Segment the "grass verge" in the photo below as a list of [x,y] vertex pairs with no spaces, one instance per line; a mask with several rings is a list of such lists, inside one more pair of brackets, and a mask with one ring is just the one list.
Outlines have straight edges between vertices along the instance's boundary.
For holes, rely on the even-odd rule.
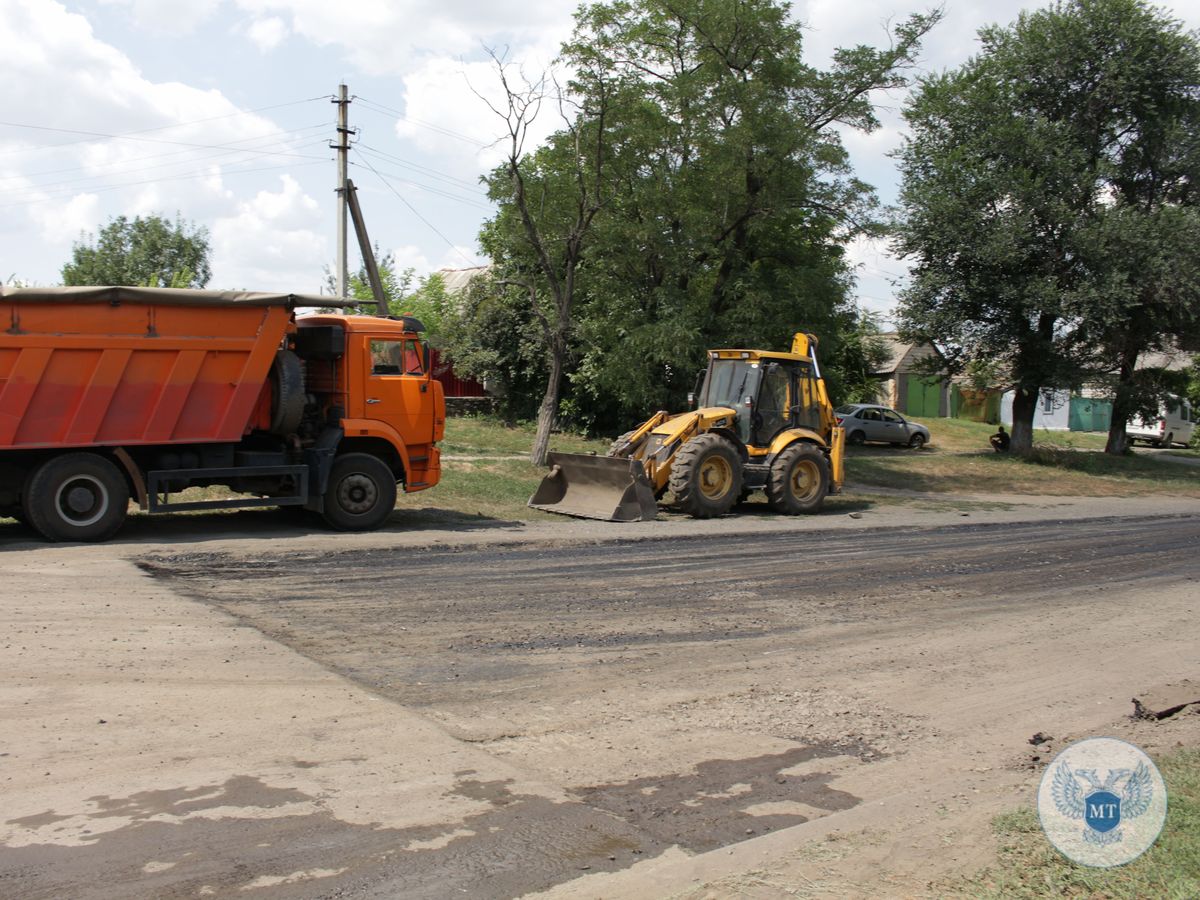
[[1157,760],[1169,794],[1167,819],[1157,842],[1137,860],[1122,867],[1098,869],[1076,865],[1058,853],[1044,836],[1035,810],[1028,808],[997,817],[992,825],[1001,843],[998,862],[977,875],[946,884],[938,896],[1027,900],[1046,897],[1135,899],[1146,898],[1200,898],[1200,749],[1185,749]]

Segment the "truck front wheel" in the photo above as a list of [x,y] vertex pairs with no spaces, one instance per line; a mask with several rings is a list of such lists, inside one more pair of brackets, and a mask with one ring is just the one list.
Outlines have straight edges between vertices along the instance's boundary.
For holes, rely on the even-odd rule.
[[324,518],[331,527],[344,531],[364,531],[376,529],[384,523],[394,509],[397,495],[395,476],[389,467],[377,457],[366,453],[348,453],[337,458],[332,467],[324,502]]
[[24,491],[23,509],[26,519],[42,536],[51,541],[99,542],[110,539],[125,521],[129,500],[129,488],[121,471],[110,460],[93,453],[81,452],[57,456],[44,463],[31,474]]

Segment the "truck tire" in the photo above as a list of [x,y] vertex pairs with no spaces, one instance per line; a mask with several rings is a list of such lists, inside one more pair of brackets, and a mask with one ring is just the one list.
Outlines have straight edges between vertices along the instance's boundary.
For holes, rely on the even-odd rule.
[[299,358],[294,352],[287,350],[278,350],[270,374],[272,389],[272,398],[270,432],[277,435],[286,436],[294,433],[299,427],[303,416],[306,400],[305,396],[302,364]]
[[700,435],[686,442],[676,455],[671,467],[669,486],[680,509],[695,518],[710,518],[723,515],[731,509],[741,494],[743,481],[742,461],[737,450],[730,441],[720,435],[708,433]]
[[129,488],[124,476],[115,464],[100,455],[87,452],[78,452],[53,457],[34,470],[25,486],[23,501],[24,514],[29,524],[49,541],[96,542],[108,540],[118,531],[125,519],[129,501]]
[[766,486],[767,501],[775,511],[785,515],[811,514],[818,513],[829,490],[830,473],[828,461],[821,449],[813,444],[798,441],[780,452],[772,464]]
[[397,493],[395,476],[389,467],[377,457],[366,453],[348,453],[337,458],[333,463],[324,500],[323,518],[333,528],[343,531],[364,531],[376,529],[384,523],[394,509]]

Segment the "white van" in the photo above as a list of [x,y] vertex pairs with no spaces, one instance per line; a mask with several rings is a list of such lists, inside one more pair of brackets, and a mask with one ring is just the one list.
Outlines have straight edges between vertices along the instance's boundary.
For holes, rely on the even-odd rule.
[[1187,445],[1191,440],[1197,417],[1197,411],[1193,409],[1187,400],[1171,397],[1167,402],[1160,404],[1158,417],[1146,420],[1140,417],[1133,417],[1127,424],[1126,431],[1131,443],[1141,441],[1162,447],[1168,447],[1174,444]]

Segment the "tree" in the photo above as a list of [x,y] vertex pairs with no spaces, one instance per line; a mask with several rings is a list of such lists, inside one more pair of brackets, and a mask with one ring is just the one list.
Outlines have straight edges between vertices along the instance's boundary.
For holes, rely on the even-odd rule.
[[72,259],[61,268],[64,285],[132,285],[137,286],[203,288],[211,278],[209,258],[210,248],[207,229],[193,226],[179,218],[172,222],[156,215],[131,219],[121,216],[115,217],[95,235],[86,235],[73,245]]
[[[982,53],[957,70],[924,79],[905,111],[911,132],[898,155],[903,179],[896,249],[914,261],[912,282],[901,296],[902,334],[935,341],[944,349],[949,371],[962,371],[971,360],[1005,361],[1014,391],[1012,450],[1025,453],[1032,447],[1032,422],[1041,387],[1068,388],[1118,369],[1118,383],[1132,384],[1135,358],[1173,330],[1185,328],[1195,301],[1195,215],[1184,207],[1194,202],[1196,95],[1196,44],[1176,24],[1140,0],[1074,0],[1020,16],[1012,25],[981,30]],[[1114,426],[1123,434],[1126,415],[1114,409]],[[1118,388],[1116,406],[1127,406]]]
[[[500,213],[483,227],[481,242],[501,274],[494,280],[497,286],[515,289],[528,296],[528,308],[541,330],[548,370],[530,457],[535,465],[545,465],[550,435],[558,417],[560,394],[573,332],[578,271],[596,215],[609,200],[613,186],[608,179],[608,146],[609,80],[605,72],[581,68],[576,81],[577,104],[546,76],[517,86],[509,77],[503,59],[494,58],[507,103],[503,109],[492,108],[505,123],[506,161],[488,177],[489,197],[501,205]],[[546,145],[527,157],[524,149],[531,128],[546,100],[556,104],[564,126]]]
[[[493,176],[500,213],[484,229],[483,242],[499,267],[501,284],[526,292],[535,305],[556,292],[549,271],[572,290],[569,316],[545,317],[561,329],[552,336],[550,380],[566,378],[567,406],[588,425],[624,430],[632,417],[681,402],[710,346],[786,347],[797,327],[820,334],[825,357],[837,355],[841,330],[853,331],[854,316],[846,298],[852,279],[841,245],[856,234],[875,230],[872,192],[852,175],[837,129],[846,126],[869,130],[877,125],[869,93],[898,85],[933,17],[914,17],[896,29],[892,46],[882,50],[860,47],[838,52],[832,70],[823,73],[803,64],[800,27],[790,20],[788,6],[775,0],[750,0],[736,4],[707,0],[622,0],[580,8],[573,38],[563,49],[563,59],[575,73],[567,97],[580,113],[542,149],[496,175],[523,174],[525,185],[512,188]],[[559,226],[541,231],[541,254],[520,211],[519,189],[536,225],[553,219]]]

